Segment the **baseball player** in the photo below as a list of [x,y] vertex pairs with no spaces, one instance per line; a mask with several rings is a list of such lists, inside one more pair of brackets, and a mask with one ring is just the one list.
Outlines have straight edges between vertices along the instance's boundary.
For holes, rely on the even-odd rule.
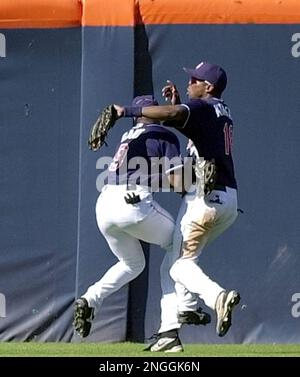
[[[233,123],[229,108],[220,97],[227,84],[227,77],[224,69],[217,65],[206,62],[202,62],[193,69],[184,68],[190,77],[187,89],[189,99],[185,104],[180,104],[180,98],[175,85],[170,82],[163,90],[163,95],[171,100],[171,105],[143,108],[123,107],[118,105],[114,105],[119,117],[145,116],[150,119],[164,121],[164,125],[174,127],[189,139],[189,151],[195,155],[196,192],[185,195],[178,217],[178,232],[175,231],[173,245],[174,249],[172,255],[178,259],[171,267],[170,273],[175,282],[176,291],[178,299],[178,316],[183,316],[196,314],[197,297],[202,299],[206,305],[216,311],[216,331],[219,336],[225,336],[231,325],[232,311],[241,298],[236,290],[227,290],[207,276],[198,264],[198,258],[204,247],[227,229],[235,220],[237,216],[237,185],[234,172],[232,153]],[[157,341],[151,347],[151,351],[166,350],[168,346],[180,342],[177,330],[173,328],[172,332],[160,331]],[[191,301],[191,292],[195,297]]]
[[[75,302],[74,323],[75,330],[83,337],[87,337],[90,332],[95,310],[99,309],[104,299],[138,276],[143,270],[145,266],[145,258],[139,240],[158,245],[167,251],[161,266],[161,284],[162,288],[161,311],[161,333],[170,328],[178,328],[182,325],[177,320],[177,301],[174,284],[169,274],[172,260],[172,241],[175,223],[171,215],[153,200],[152,192],[168,184],[175,186],[177,181],[176,164],[181,167],[180,146],[176,135],[166,128],[160,126],[160,121],[154,121],[140,115],[135,118],[134,126],[128,131],[124,133],[118,146],[113,160],[108,169],[108,183],[103,189],[96,203],[96,217],[98,226],[113,253],[119,261],[109,269],[99,281],[89,287],[85,293]],[[138,107],[158,106],[157,101],[150,95],[136,97],[133,101],[132,108]],[[175,352],[182,350],[181,344],[175,344],[170,351]],[[168,170],[173,170],[174,174],[168,174]],[[172,161],[171,168],[166,162]],[[162,169],[157,165],[162,163]]]

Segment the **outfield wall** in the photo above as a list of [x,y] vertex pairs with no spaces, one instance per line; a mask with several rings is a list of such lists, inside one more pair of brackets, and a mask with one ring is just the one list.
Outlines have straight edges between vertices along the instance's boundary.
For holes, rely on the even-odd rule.
[[[108,147],[96,153],[89,151],[86,143],[90,127],[102,107],[113,102],[127,104],[134,95],[153,93],[161,102],[160,91],[167,79],[175,81],[184,98],[187,80],[182,66],[194,66],[203,60],[219,63],[226,69],[230,81],[223,97],[231,107],[235,122],[234,153],[239,190],[239,204],[244,211],[231,229],[202,253],[200,266],[225,287],[239,289],[243,300],[235,314],[233,327],[224,339],[216,337],[213,324],[204,328],[187,327],[182,330],[183,342],[228,343],[299,342],[300,301],[299,214],[299,150],[300,28],[300,6],[297,0],[282,1],[178,0],[84,0],[30,0],[30,13],[27,0],[0,0],[0,76],[1,80],[0,127],[1,194],[0,199],[1,247],[0,268],[0,339],[30,341],[79,341],[71,329],[73,301],[115,261],[96,225],[94,207],[98,193],[96,182],[101,170],[95,167],[100,156],[111,156],[121,133],[132,124],[129,120],[121,120],[110,133]],[[164,253],[157,247],[143,245],[149,266],[139,278],[107,299],[96,317],[91,335],[83,341],[114,341],[131,340],[142,341],[157,331],[159,323],[159,266]],[[157,195],[157,200],[175,216],[180,203],[180,197],[174,194],[162,193]],[[184,151],[186,140],[178,134]]]

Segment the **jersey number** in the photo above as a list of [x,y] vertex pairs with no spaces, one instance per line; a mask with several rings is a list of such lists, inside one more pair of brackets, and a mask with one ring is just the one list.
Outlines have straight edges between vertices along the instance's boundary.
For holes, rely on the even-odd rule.
[[228,155],[232,154],[233,138],[233,125],[231,124],[225,123],[223,130],[224,134],[225,153],[227,155]]
[[111,171],[116,171],[123,163],[128,151],[129,147],[128,143],[124,143],[119,146],[118,150],[115,155],[112,162],[109,167],[108,170]]

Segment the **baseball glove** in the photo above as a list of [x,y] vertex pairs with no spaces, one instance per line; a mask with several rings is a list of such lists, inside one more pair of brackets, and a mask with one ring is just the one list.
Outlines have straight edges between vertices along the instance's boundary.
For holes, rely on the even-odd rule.
[[213,190],[216,182],[216,178],[217,172],[215,161],[213,158],[212,160],[208,160],[205,162],[204,169],[204,194],[207,195]]
[[201,182],[201,186],[203,187],[204,195],[209,195],[210,193],[214,188],[216,182],[217,172],[215,161],[214,159],[209,160],[205,160],[202,158],[197,158],[194,165],[194,170],[196,178]]
[[90,150],[96,151],[101,148],[103,144],[107,145],[106,140],[107,134],[110,128],[112,128],[118,118],[116,109],[113,105],[109,105],[103,109],[101,113],[92,127],[90,133],[88,141],[88,145]]

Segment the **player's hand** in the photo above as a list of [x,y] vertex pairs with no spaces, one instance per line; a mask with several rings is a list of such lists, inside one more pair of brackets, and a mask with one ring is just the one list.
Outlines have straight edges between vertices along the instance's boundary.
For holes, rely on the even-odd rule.
[[113,104],[115,105],[113,105],[117,112],[117,115],[118,119],[124,116],[124,107],[123,107],[119,105]]
[[181,102],[179,93],[174,83],[169,80],[167,80],[167,85],[165,85],[162,89],[162,96],[164,97],[166,101],[169,99],[172,105],[180,104]]

